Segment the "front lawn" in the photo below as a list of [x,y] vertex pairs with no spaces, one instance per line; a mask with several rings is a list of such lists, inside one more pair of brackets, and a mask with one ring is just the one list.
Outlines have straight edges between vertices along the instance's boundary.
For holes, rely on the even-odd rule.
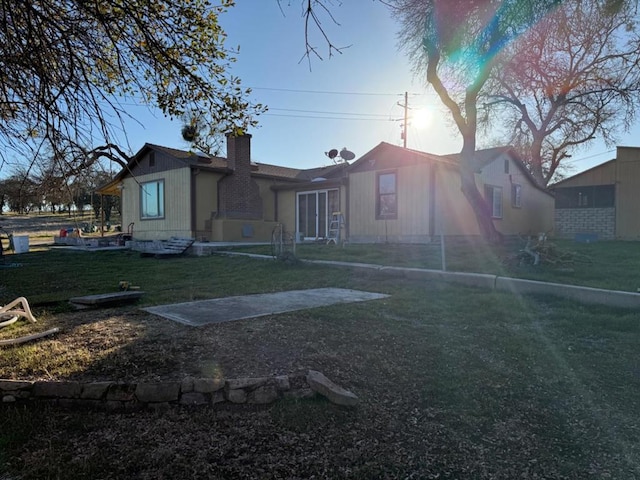
[[[510,240],[501,246],[489,245],[481,241],[473,242],[458,240],[448,240],[445,244],[445,268],[450,271],[483,273],[559,283],[635,292],[640,288],[640,242],[606,241],[591,243],[579,243],[569,240],[550,239],[547,243],[552,252],[551,259],[553,263],[544,261],[536,267],[526,262],[520,265],[516,257],[526,244],[524,240]],[[439,244],[424,245],[396,244],[349,244],[342,246],[319,244],[303,244],[296,246],[296,255],[301,259],[330,260],[433,269],[442,269],[442,250]],[[269,246],[253,247],[234,247],[232,251],[272,254]]]
[[[23,266],[2,270],[2,301],[22,293],[38,305],[39,324],[11,327],[0,333],[1,338],[60,325],[63,333],[33,344],[0,349],[0,377],[54,379],[135,380],[152,381],[218,373],[230,378],[319,370],[360,397],[359,407],[344,409],[319,399],[282,401],[264,409],[173,408],[166,412],[110,413],[63,410],[41,406],[0,408],[0,475],[23,479],[50,478],[96,479],[117,478],[263,478],[626,479],[640,478],[640,422],[637,415],[640,399],[639,320],[637,312],[582,305],[560,299],[519,297],[501,293],[325,267],[241,258],[210,257],[158,260],[124,252],[33,252],[20,257]],[[172,322],[129,307],[81,312],[67,312],[59,302],[72,295],[115,291],[120,280],[128,280],[146,290],[142,305],[251,293],[331,286],[389,293],[389,299],[327,307],[194,328]]]

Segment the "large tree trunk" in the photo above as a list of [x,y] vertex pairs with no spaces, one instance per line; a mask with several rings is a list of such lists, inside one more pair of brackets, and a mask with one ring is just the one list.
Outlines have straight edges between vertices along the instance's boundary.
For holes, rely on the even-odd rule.
[[534,135],[533,141],[530,148],[530,162],[531,160],[530,170],[533,176],[540,186],[546,186],[546,182],[544,177],[542,163],[542,145],[543,139],[538,137],[539,136]]
[[475,180],[475,162],[474,158],[475,154],[474,150],[469,151],[463,146],[460,159],[460,167],[461,189],[464,195],[474,212],[481,233],[487,241],[494,244],[498,244],[502,243],[504,239],[502,234],[496,229],[492,219],[492,212],[487,201],[478,189]]
[[477,124],[477,99],[478,93],[486,81],[491,69],[490,62],[486,63],[474,82],[467,88],[465,94],[464,107],[465,115],[461,110],[459,104],[450,97],[446,87],[440,79],[437,68],[440,60],[440,54],[435,44],[428,43],[424,45],[428,50],[427,81],[431,84],[445,106],[449,109],[458,128],[463,138],[463,145],[460,156],[460,172],[462,192],[472,208],[476,217],[481,233],[486,240],[492,243],[502,243],[503,235],[495,229],[489,207],[483,196],[478,190],[475,180],[476,164],[475,159]]

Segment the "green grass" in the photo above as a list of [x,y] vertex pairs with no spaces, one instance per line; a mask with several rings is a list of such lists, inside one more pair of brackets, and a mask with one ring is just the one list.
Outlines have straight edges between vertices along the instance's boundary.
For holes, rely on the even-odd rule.
[[[636,292],[640,285],[637,274],[640,269],[640,242],[613,241],[590,243],[578,243],[568,240],[550,240],[555,256],[566,256],[566,261],[555,263],[543,263],[537,266],[519,264],[512,259],[524,247],[524,241],[512,240],[500,246],[488,245],[482,242],[450,241],[446,243],[445,254],[446,269],[451,271],[485,273],[544,281]],[[342,247],[320,244],[303,244],[296,247],[296,255],[303,259],[330,260],[433,269],[443,269],[440,244],[424,245],[376,244],[369,245],[355,244]],[[236,247],[234,251],[270,254],[272,250],[267,246],[255,247]]]
[[[348,287],[391,294],[384,300],[327,307],[192,329],[124,310],[97,312],[87,321],[138,328],[139,335],[97,361],[85,357],[85,369],[128,376],[134,371],[188,368],[193,375],[213,365],[231,377],[267,375],[317,369],[358,395],[362,403],[351,411],[317,399],[279,402],[269,409],[251,410],[172,409],[164,414],[79,412],[36,406],[28,409],[7,407],[0,410],[0,445],[5,451],[0,471],[26,478],[376,478],[509,479],[640,479],[640,424],[637,413],[640,402],[640,321],[636,311],[582,305],[557,298],[515,296],[501,293],[318,266],[239,258],[209,257],[159,260],[122,252],[79,253],[53,251],[21,255],[23,267],[2,270],[3,299],[22,293],[42,301],[60,301],[71,295],[115,290],[120,279],[138,284],[147,292],[143,304],[323,286]],[[632,255],[622,242],[607,252],[597,243],[579,251],[607,264]],[[400,246],[393,255],[380,246],[364,262],[373,263],[373,254],[405,262]],[[0,364],[10,366],[9,350],[0,350]],[[319,248],[323,255],[341,250]],[[357,251],[348,246],[342,254],[349,255]],[[22,351],[29,357],[37,356],[36,351]],[[193,354],[198,349],[207,353],[205,357]]]
[[0,267],[3,275],[0,285],[0,303],[9,301],[18,296],[26,296],[33,305],[64,304],[70,297],[118,291],[120,281],[127,281],[146,292],[141,305],[147,305],[212,298],[239,293],[259,293],[301,287],[333,284],[336,276],[335,269],[314,267],[302,265],[292,271],[276,285],[273,281],[274,276],[281,272],[281,266],[271,261],[249,261],[240,258],[230,259],[218,256],[204,257],[181,257],[162,259],[140,257],[139,253],[128,251],[107,251],[89,252],[53,249],[49,251],[40,251],[7,256],[7,262],[18,262],[19,266],[14,268]]

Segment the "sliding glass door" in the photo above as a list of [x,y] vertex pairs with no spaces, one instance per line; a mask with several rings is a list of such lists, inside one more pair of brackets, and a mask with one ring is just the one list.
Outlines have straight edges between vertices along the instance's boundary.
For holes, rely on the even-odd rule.
[[299,240],[313,240],[327,237],[331,214],[339,210],[339,197],[337,189],[307,192],[302,192],[297,194],[297,227],[296,225]]

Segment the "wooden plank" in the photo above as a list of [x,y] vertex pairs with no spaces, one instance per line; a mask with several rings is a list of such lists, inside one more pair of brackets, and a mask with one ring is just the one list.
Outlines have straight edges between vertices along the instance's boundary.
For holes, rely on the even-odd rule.
[[182,254],[194,243],[195,239],[172,237],[172,238],[162,243],[162,247],[156,244],[152,246],[146,247],[143,249],[137,249],[144,256],[176,255]]
[[84,305],[90,305],[94,306],[131,302],[139,299],[145,293],[141,291],[124,291],[120,292],[116,292],[84,296],[71,298],[69,302]]

